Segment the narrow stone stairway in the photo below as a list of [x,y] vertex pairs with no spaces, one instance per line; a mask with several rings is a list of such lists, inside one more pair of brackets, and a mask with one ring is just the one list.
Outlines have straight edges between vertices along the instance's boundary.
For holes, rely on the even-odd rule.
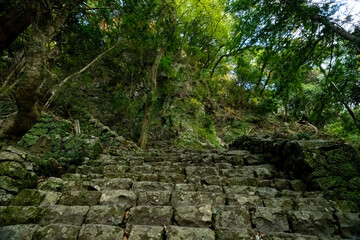
[[123,239],[136,240],[158,239],[165,240],[203,240],[272,239],[301,240],[332,239],[359,239],[354,233],[358,224],[359,214],[351,213],[324,199],[321,192],[308,192],[303,181],[296,179],[292,179],[283,172],[278,171],[273,165],[265,163],[262,154],[252,154],[248,151],[232,150],[205,150],[201,151],[165,149],[142,152],[122,151],[110,148],[96,160],[88,160],[72,174],[68,173],[59,178],[51,177],[39,183],[36,189],[25,189],[14,195],[10,203],[0,207],[0,239],[26,239],[107,240]]

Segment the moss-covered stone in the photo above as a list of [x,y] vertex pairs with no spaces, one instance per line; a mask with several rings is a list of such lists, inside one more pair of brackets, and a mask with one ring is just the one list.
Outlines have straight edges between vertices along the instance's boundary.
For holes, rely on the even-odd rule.
[[312,181],[313,187],[316,189],[320,189],[324,190],[333,189],[339,187],[345,187],[347,186],[347,182],[342,179],[341,177],[337,176],[330,176],[326,177],[318,178]]
[[27,173],[27,172],[22,166],[22,165],[16,162],[10,161],[6,161],[8,162],[0,162],[0,175],[5,175],[14,178],[19,179],[23,179],[26,177]]
[[13,179],[7,176],[0,176],[0,189],[3,189],[10,192],[14,193],[18,193],[19,191],[19,187],[17,182]]
[[38,206],[41,202],[46,194],[43,193],[38,192],[40,191],[28,189],[24,189],[14,198],[11,204],[11,205],[18,206]]
[[328,170],[323,167],[318,167],[320,168],[316,168],[311,174],[310,173],[308,178],[310,179],[314,179],[318,178],[325,177],[329,176],[329,174]]
[[31,206],[24,206],[26,207],[18,206],[10,206],[6,207],[0,207],[0,226],[12,225],[19,224],[27,224],[38,223],[40,219],[43,209],[37,207]]
[[333,202],[334,206],[336,209],[341,211],[342,212],[347,212],[354,213],[359,212],[360,208],[357,206],[355,202],[348,200],[337,200]]
[[332,175],[341,176],[343,179],[348,180],[349,180],[356,176],[359,176],[359,172],[351,162],[345,162],[337,164],[332,164],[327,167],[329,167],[329,171],[331,174]]
[[51,191],[60,191],[63,185],[64,185],[64,181],[60,178],[50,177],[50,178],[43,182],[39,184],[39,188],[40,190]]

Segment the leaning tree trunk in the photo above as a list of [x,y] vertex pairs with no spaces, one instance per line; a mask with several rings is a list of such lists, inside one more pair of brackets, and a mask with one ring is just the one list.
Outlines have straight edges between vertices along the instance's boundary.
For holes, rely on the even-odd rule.
[[[353,120],[354,121],[354,125],[356,126],[359,131],[360,131],[360,122],[358,118],[352,109],[345,101],[341,100],[340,101],[344,106],[347,110],[349,114]],[[341,94],[341,91],[340,90],[335,83],[331,81],[331,85],[335,88],[338,93]]]
[[36,4],[26,1],[22,1],[8,11],[3,14],[0,18],[0,53],[10,46],[10,45],[21,33],[25,31],[30,24],[34,22],[37,14]]
[[145,107],[145,111],[142,123],[142,127],[140,137],[138,143],[141,149],[145,149],[148,139],[148,133],[150,125],[151,119],[152,103],[153,103],[157,87],[157,73],[161,58],[164,52],[164,47],[160,49],[159,49],[155,60],[152,66],[150,74],[150,81],[151,86],[150,93],[147,97],[147,101]]
[[15,93],[15,97],[17,108],[17,113],[8,118],[2,125],[0,131],[0,139],[5,139],[10,141],[9,144],[15,144],[39,119],[43,106],[39,102],[39,87],[44,79],[44,69],[46,49],[46,44],[49,39],[65,21],[69,12],[78,4],[82,1],[76,0],[65,5],[63,9],[58,12],[55,19],[51,19],[50,15],[39,13],[37,20],[33,26],[33,34],[26,50],[26,58],[27,60],[22,73],[19,77],[19,82],[18,87]]

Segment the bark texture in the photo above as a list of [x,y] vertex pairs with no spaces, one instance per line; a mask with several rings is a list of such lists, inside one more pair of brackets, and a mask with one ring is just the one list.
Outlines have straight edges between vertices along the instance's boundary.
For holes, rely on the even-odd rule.
[[161,58],[164,52],[164,48],[160,48],[162,49],[159,49],[154,62],[151,69],[150,74],[150,83],[151,87],[150,89],[150,93],[147,98],[147,101],[145,106],[145,110],[144,117],[142,123],[142,127],[140,137],[138,143],[141,149],[145,149],[147,144],[148,138],[148,133],[150,125],[151,119],[151,114],[153,98],[155,97],[155,95],[157,87],[157,73]]

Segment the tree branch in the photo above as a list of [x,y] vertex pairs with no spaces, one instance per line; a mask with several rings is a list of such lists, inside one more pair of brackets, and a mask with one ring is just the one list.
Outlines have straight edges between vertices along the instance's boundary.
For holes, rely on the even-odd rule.
[[99,55],[83,68],[77,72],[76,72],[72,74],[67,77],[61,82],[52,90],[50,98],[49,98],[45,104],[44,109],[45,110],[48,108],[56,95],[59,89],[61,89],[62,86],[71,79],[74,78],[79,75],[85,71],[103,56],[116,47],[119,43],[119,40],[117,43]]

